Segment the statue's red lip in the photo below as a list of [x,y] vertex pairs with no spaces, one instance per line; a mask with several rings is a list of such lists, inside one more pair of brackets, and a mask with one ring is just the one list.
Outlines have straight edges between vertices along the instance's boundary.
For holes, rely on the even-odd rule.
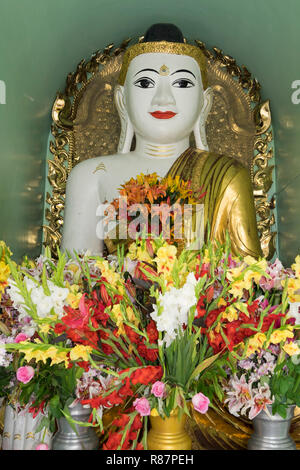
[[157,111],[149,113],[154,117],[158,119],[169,119],[175,116],[178,113],[175,113],[171,111],[161,112],[163,111]]

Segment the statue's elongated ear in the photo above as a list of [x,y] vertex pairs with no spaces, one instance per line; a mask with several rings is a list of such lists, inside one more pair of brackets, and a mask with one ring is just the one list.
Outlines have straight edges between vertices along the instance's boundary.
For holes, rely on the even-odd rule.
[[199,117],[196,123],[193,131],[195,137],[196,147],[201,150],[208,150],[208,146],[207,143],[205,126],[207,118],[212,106],[213,98],[213,91],[210,87],[205,90],[203,94],[204,100],[203,106],[199,115]]
[[126,153],[130,152],[132,141],[134,134],[133,128],[126,108],[124,92],[124,87],[118,84],[115,89],[114,96],[115,104],[117,108],[119,115],[121,123],[121,132],[118,147],[118,153]]

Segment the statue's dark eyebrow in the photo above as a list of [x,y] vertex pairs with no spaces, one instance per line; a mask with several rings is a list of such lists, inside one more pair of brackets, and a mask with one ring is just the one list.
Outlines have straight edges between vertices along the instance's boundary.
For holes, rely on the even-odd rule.
[[176,74],[174,73],[184,72],[188,73],[194,76],[194,77],[196,80],[196,76],[190,71],[186,69],[182,69],[178,70],[172,73],[171,75]]
[[159,72],[154,69],[148,68],[144,69],[143,69],[139,71],[134,75],[138,75],[136,74],[146,71],[150,71],[154,72],[158,74]]

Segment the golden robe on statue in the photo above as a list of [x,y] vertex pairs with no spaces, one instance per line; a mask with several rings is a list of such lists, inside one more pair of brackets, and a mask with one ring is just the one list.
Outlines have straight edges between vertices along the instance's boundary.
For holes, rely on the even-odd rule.
[[249,255],[256,258],[262,255],[260,243],[258,236],[252,186],[247,168],[246,168],[233,158],[214,154],[210,152],[189,148],[175,161],[168,174],[174,177],[178,174],[184,181],[191,180],[193,190],[200,190],[206,193],[204,197],[204,224],[205,230],[204,239],[207,240],[208,222],[210,227],[210,238],[224,244],[227,230],[231,241],[231,247],[233,254],[245,256]]

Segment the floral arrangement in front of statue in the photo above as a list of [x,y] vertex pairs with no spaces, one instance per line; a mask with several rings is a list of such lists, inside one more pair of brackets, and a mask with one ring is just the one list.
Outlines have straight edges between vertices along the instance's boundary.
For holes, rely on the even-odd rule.
[[[299,282],[299,262],[290,269],[284,269],[280,262],[270,263],[263,259],[244,258],[231,256],[229,239],[224,246],[208,244],[198,251],[180,250],[160,237],[156,239],[141,239],[133,242],[127,255],[119,248],[118,257],[99,258],[87,254],[75,254],[75,260],[68,259],[60,252],[57,261],[50,258],[48,251],[35,262],[27,260],[20,266],[14,264],[6,250],[3,271],[2,315],[12,318],[13,335],[7,336],[0,351],[8,357],[12,375],[7,394],[23,407],[30,401],[30,412],[46,413],[42,424],[53,429],[57,418],[64,415],[72,422],[68,409],[76,399],[91,409],[90,426],[99,426],[104,433],[103,418],[108,412],[115,415],[104,435],[104,449],[141,449],[147,446],[147,421],[149,416],[167,417],[174,413],[191,415],[192,409],[204,414],[218,400],[231,398],[229,387],[242,376],[240,367],[249,351],[257,354],[257,343],[264,337],[269,341],[273,332],[287,330],[285,349],[291,343],[290,352],[295,346],[295,319],[289,317],[287,301],[295,301]],[[289,367],[289,356],[284,356],[281,374]],[[271,362],[268,354],[262,357],[258,367]],[[233,401],[227,401],[231,409]]]
[[[271,274],[269,278],[261,278],[260,283],[265,291],[265,295],[261,305],[260,319],[258,323],[253,323],[251,317],[240,326],[240,330],[250,328],[255,334],[246,341],[233,348],[230,354],[230,362],[234,365],[232,370],[227,370],[227,378],[223,382],[223,387],[225,394],[225,401],[230,412],[235,416],[246,416],[252,420],[263,410],[268,411],[267,405],[271,405],[273,415],[277,413],[285,419],[289,405],[300,406],[300,359],[299,336],[298,332],[300,324],[296,325],[296,319],[292,314],[287,303],[297,301],[300,278],[300,257],[296,256],[296,263],[292,265],[292,269],[284,272],[290,276],[283,278],[284,270],[278,260],[266,270]],[[282,294],[277,305],[272,306],[267,302],[268,292],[276,286]]]
[[[201,190],[193,191],[190,181],[184,181],[177,175],[174,179],[170,176],[162,178],[155,173],[144,175],[143,173],[131,179],[119,188],[119,197],[114,199],[111,203],[104,221],[107,226],[116,220],[117,226],[106,236],[106,243],[111,252],[115,251],[112,247],[110,239],[115,238],[121,243],[128,245],[142,233],[148,240],[161,236],[171,244],[181,244],[186,234],[189,219],[195,217],[195,209],[205,194]],[[118,237],[111,235],[118,231]]]

